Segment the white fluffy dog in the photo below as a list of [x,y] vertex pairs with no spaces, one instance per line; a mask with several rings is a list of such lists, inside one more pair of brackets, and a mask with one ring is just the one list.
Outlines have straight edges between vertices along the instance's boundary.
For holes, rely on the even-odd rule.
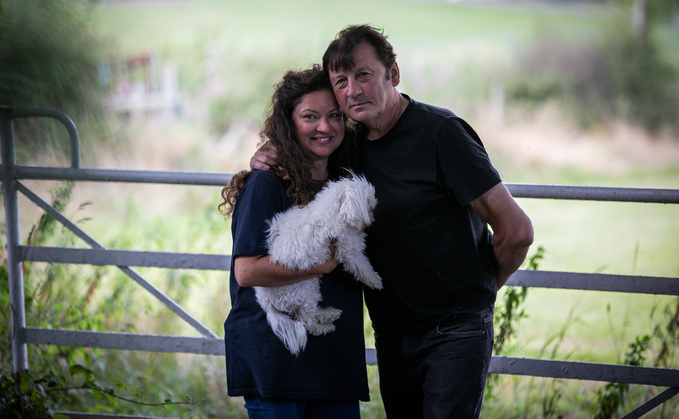
[[[373,222],[372,213],[377,202],[374,187],[363,177],[353,176],[328,183],[309,204],[303,207],[293,207],[277,215],[270,221],[267,241],[270,261],[291,269],[304,270],[320,265],[330,259],[330,246],[334,239],[336,248],[335,258],[343,264],[344,269],[371,288],[382,289],[382,282],[364,254],[366,234],[362,231]],[[318,306],[322,298],[320,291],[320,277],[278,287],[255,287],[256,298],[266,313],[267,319],[275,334],[296,357],[306,347],[307,333],[318,336],[331,332],[335,329],[333,322],[341,315],[341,310],[332,307],[322,308]]]

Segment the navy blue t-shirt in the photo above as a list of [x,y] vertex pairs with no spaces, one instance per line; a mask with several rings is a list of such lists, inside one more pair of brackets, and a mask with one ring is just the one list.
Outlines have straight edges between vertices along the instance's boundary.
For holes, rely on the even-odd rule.
[[291,207],[292,203],[286,196],[284,183],[271,171],[255,171],[248,178],[238,197],[232,217],[233,255],[230,278],[231,310],[225,322],[225,336],[227,387],[229,396],[256,396],[274,398],[319,399],[351,401],[369,400],[364,343],[362,286],[350,275],[343,271],[341,265],[321,279],[322,306],[330,306],[343,310],[340,318],[334,322],[336,330],[324,336],[308,336],[307,348],[297,357],[291,354],[273,333],[266,320],[266,315],[257,302],[253,288],[239,286],[234,276],[233,262],[236,256],[249,256],[267,254],[266,241],[267,223],[274,215]]
[[367,229],[367,254],[373,266],[383,279],[384,289],[378,291],[365,289],[365,298],[376,333],[384,336],[409,334],[432,327],[445,318],[460,313],[478,311],[492,304],[496,296],[495,260],[488,226],[468,204],[501,181],[477,135],[468,124],[447,110],[417,102],[404,95],[411,102],[393,128],[383,137],[373,141],[365,139],[361,144],[362,152],[361,167],[366,178],[375,186],[378,203],[374,213],[375,222]]

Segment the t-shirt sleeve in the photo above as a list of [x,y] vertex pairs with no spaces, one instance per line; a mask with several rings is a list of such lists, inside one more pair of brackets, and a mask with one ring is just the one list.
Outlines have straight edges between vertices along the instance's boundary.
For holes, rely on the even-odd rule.
[[273,218],[275,214],[284,210],[286,204],[284,191],[280,183],[272,172],[255,172],[246,183],[238,196],[232,218],[233,256],[250,256],[267,254],[268,250],[266,246],[266,234],[269,227],[267,221]]
[[443,125],[436,140],[437,154],[437,170],[442,174],[448,190],[462,206],[465,206],[501,182],[499,174],[492,165],[489,157],[479,137],[467,123],[460,119],[452,119]]

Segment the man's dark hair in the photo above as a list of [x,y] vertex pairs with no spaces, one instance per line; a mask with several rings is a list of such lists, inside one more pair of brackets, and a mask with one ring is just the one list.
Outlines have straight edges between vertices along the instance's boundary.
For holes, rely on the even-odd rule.
[[353,52],[356,47],[364,42],[372,45],[380,62],[385,66],[387,81],[391,75],[389,71],[396,60],[396,56],[391,45],[383,34],[383,30],[367,25],[353,25],[347,27],[338,33],[336,37],[328,47],[323,57],[323,67],[325,72],[349,70],[354,66],[353,56]]

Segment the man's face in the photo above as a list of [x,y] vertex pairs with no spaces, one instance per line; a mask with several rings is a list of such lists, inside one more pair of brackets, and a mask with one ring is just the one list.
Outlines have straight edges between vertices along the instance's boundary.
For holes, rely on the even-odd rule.
[[347,70],[329,71],[330,80],[337,100],[345,115],[370,127],[377,126],[392,113],[390,107],[398,105],[398,101],[393,100],[394,95],[399,93],[394,88],[399,83],[399,72],[396,64],[389,70],[390,76],[387,81],[387,70],[378,58],[372,45],[363,42],[354,48],[353,55],[354,66]]

